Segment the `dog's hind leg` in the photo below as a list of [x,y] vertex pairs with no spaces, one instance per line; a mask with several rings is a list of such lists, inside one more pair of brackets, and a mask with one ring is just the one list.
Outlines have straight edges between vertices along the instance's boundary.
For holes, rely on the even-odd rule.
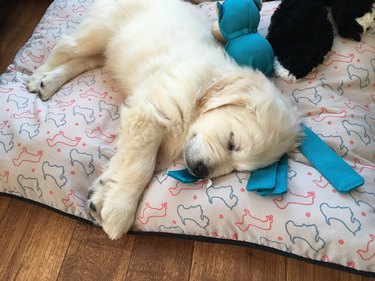
[[104,53],[104,51],[109,41],[112,36],[111,30],[101,23],[96,21],[89,18],[80,25],[76,32],[69,36],[64,37],[55,47],[46,62],[47,67],[54,67],[70,59],[78,57],[84,57],[96,55]]
[[[60,80],[65,82],[82,72],[87,70],[104,64],[101,56],[104,52],[109,41],[113,33],[112,29],[104,23],[102,19],[97,16],[92,16],[85,20],[72,35],[64,36],[58,44],[54,48],[44,64],[30,76],[27,87],[30,92],[39,93],[42,99],[47,100],[61,85]],[[46,77],[50,78],[46,80],[55,80],[59,83],[44,90],[42,82]],[[57,76],[62,79],[57,79]]]
[[163,136],[163,129],[153,120],[145,115],[142,108],[125,108],[122,113],[122,119],[120,135],[118,143],[118,150],[115,156],[111,158],[103,174],[98,178],[90,189],[89,197],[87,205],[90,216],[100,224],[111,239],[118,239],[132,227],[139,200],[145,188],[153,176],[157,155]]
[[104,64],[104,56],[100,55],[95,55],[88,57],[79,57],[71,59],[63,63],[56,66],[50,70],[45,72],[39,77],[34,76],[28,83],[27,87],[30,92],[35,93],[44,101],[48,100],[59,88],[71,79],[84,72],[88,70],[103,66]]
[[84,57],[96,55],[104,53],[104,52],[109,41],[113,35],[114,30],[112,26],[107,24],[102,17],[100,17],[95,13],[94,13],[79,25],[76,31],[70,35],[62,37],[58,43],[54,48],[44,64],[40,68],[41,71],[49,71],[53,68],[73,58],[80,57]]

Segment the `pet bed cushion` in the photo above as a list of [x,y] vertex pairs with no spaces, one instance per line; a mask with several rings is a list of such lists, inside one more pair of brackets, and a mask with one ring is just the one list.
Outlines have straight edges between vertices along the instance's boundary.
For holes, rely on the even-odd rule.
[[[295,83],[289,83],[280,79],[273,79],[285,95],[291,98],[303,115],[303,123],[309,127],[365,179],[365,185],[346,194],[338,193],[298,152],[290,156],[288,172],[288,192],[280,196],[263,197],[245,190],[250,173],[241,172],[214,179],[211,186],[205,181],[183,184],[167,176],[167,171],[185,168],[182,160],[177,160],[167,169],[158,168],[152,180],[145,191],[137,212],[133,230],[145,232],[159,232],[221,239],[241,241],[245,244],[257,244],[318,261],[327,262],[362,271],[375,273],[375,114],[375,40],[374,31],[369,31],[359,43],[336,36],[333,48],[322,65],[305,78]],[[54,0],[28,42],[18,53],[14,61],[0,79],[0,101],[2,108],[0,115],[0,192],[29,199],[74,216],[90,220],[85,205],[89,186],[100,173],[100,169],[116,151],[119,122],[119,108],[123,102],[118,87],[108,74],[101,69],[86,72],[67,83],[48,102],[43,102],[34,95],[27,92],[25,82],[28,76],[45,61],[54,46],[63,34],[72,33],[87,15],[94,1],[88,0]],[[261,12],[260,33],[265,34],[272,14],[279,2],[265,2]],[[214,20],[214,3],[204,3],[198,7],[210,18]]]

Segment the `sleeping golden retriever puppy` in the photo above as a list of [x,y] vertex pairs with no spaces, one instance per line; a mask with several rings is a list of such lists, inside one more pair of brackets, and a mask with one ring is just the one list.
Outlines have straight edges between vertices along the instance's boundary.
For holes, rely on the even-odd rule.
[[235,171],[253,170],[270,164],[277,160],[285,153],[297,147],[300,134],[300,124],[297,112],[291,104],[262,73],[237,65],[211,35],[209,21],[194,5],[178,0],[99,0],[91,14],[72,35],[65,37],[56,45],[48,59],[29,79],[28,90],[37,93],[42,100],[48,100],[56,90],[73,77],[86,70],[105,65],[119,84],[123,94],[127,96],[127,101],[121,112],[121,127],[119,133],[118,150],[102,174],[91,187],[87,205],[91,216],[100,224],[111,239],[117,239],[131,228],[140,196],[153,175],[157,156],[161,155],[169,161],[183,153],[187,167],[192,173],[201,178],[213,178]]

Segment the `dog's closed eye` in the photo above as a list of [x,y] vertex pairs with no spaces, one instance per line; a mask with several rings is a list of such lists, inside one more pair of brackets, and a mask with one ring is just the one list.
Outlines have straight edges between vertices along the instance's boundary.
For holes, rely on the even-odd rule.
[[234,135],[232,131],[230,134],[230,135],[227,147],[229,151],[238,151],[239,149],[239,147],[237,147],[234,140]]

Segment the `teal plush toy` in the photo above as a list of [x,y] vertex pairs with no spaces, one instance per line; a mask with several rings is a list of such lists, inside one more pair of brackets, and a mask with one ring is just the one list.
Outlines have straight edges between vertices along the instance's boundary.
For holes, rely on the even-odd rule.
[[219,41],[225,43],[225,49],[230,56],[234,58],[239,65],[245,65],[261,71],[268,76],[272,73],[274,61],[274,55],[273,50],[269,42],[257,32],[257,30],[260,20],[261,0],[226,0],[221,4],[217,2],[218,16],[218,21],[213,24],[212,28],[212,32],[215,38]]

